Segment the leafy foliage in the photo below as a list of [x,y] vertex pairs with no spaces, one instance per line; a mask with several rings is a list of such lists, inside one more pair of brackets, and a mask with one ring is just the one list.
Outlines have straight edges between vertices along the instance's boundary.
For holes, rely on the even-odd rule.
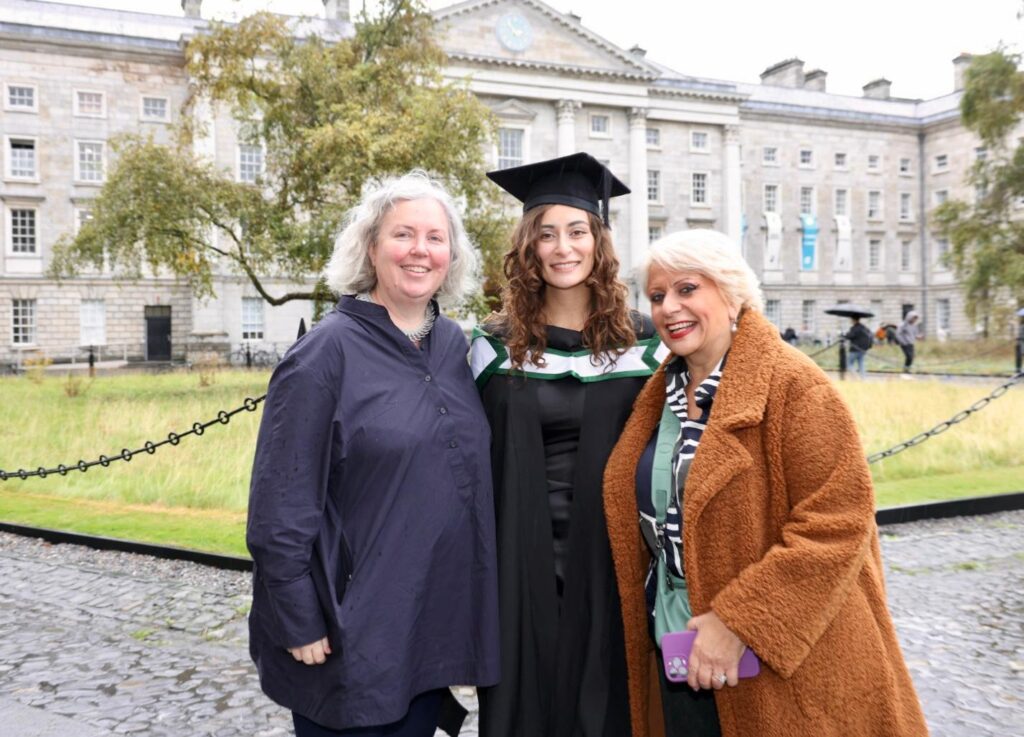
[[[236,25],[213,24],[208,33],[193,38],[186,51],[187,71],[194,88],[171,146],[134,134],[115,141],[116,162],[94,204],[93,219],[56,247],[51,272],[62,277],[105,262],[116,274],[137,279],[146,270],[169,272],[187,281],[198,296],[212,296],[215,275],[224,264],[247,276],[268,303],[325,298],[323,287],[273,295],[261,282],[269,273],[302,283],[323,269],[344,216],[372,180],[421,168],[440,178],[463,205],[468,229],[482,250],[491,278],[499,273],[494,266],[508,227],[494,189],[484,179],[484,147],[493,137],[493,117],[464,85],[443,79],[444,54],[434,41],[432,19],[417,0],[390,0],[371,15],[363,14],[352,38],[310,33],[308,22],[261,13],[246,18]],[[196,108],[207,104],[239,121],[239,141],[263,144],[265,173],[254,183],[236,182],[234,175],[195,153],[195,142],[206,135]],[[228,119],[222,114],[216,120],[218,127]]]
[[975,319],[998,312],[1007,295],[1019,306],[1024,306],[1024,217],[1020,208],[1024,200],[1024,139],[1019,138],[1024,114],[1024,73],[1021,69],[1021,56],[1001,49],[986,55],[975,57],[967,69],[961,112],[963,124],[979,136],[985,148],[985,155],[976,162],[969,176],[978,196],[974,204],[952,199],[936,209],[933,216],[939,232],[951,240],[950,262],[964,285],[968,315]]

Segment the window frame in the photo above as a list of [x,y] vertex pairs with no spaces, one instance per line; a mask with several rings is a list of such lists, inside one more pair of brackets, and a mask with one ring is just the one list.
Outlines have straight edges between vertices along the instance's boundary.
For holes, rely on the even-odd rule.
[[807,334],[816,335],[818,328],[816,311],[817,307],[817,300],[812,300],[804,299],[801,303],[801,332]]
[[[833,168],[837,170],[847,171],[849,168],[849,157],[848,153],[844,151],[834,152],[833,159]],[[842,157],[842,163],[840,163],[840,157]]]
[[[106,303],[104,299],[93,299],[81,299],[79,305],[79,346],[105,346],[107,343],[106,320]],[[89,340],[94,336],[86,334],[85,307],[87,305],[100,305],[98,325],[89,326],[89,329],[98,331],[99,340]]]
[[[107,119],[107,96],[105,91],[101,90],[85,88],[73,88],[73,117],[77,117],[95,119]],[[80,96],[83,94],[95,94],[100,96],[100,113],[82,112]]]
[[[39,90],[37,84],[22,83],[15,81],[9,81],[4,83],[4,87],[3,108],[5,112],[17,112],[31,114],[38,114],[39,110]],[[12,87],[32,89],[33,93],[32,95],[33,103],[32,107],[19,106],[11,104],[10,91]]]
[[[106,180],[106,174],[107,170],[106,161],[106,141],[102,139],[76,139],[73,140],[74,154],[74,163],[73,167],[74,181],[75,185],[92,186],[101,186]],[[100,177],[97,179],[84,179],[82,176],[81,146],[86,145],[92,145],[97,143],[100,147]]]
[[[588,112],[588,130],[590,138],[609,139],[613,138],[613,122],[611,113],[595,112]],[[595,131],[594,124],[595,120],[603,118],[607,121],[607,129],[604,131]]]
[[[41,259],[40,237],[39,233],[40,229],[39,207],[32,204],[5,204],[4,211],[5,257],[15,259]],[[14,229],[15,211],[25,211],[33,213],[32,222],[32,251],[15,250],[15,240]]]
[[782,299],[765,299],[764,303],[765,309],[764,314],[766,319],[777,327],[781,329],[782,315]]
[[867,259],[867,271],[872,272],[879,272],[883,270],[883,257],[884,244],[883,239],[879,238],[868,238]]
[[[19,348],[32,347],[38,345],[38,300],[34,298],[12,298],[11,303],[11,321],[10,346]],[[30,340],[16,340],[19,327],[24,327],[24,322],[19,326],[18,303],[24,303],[31,306],[29,326],[30,330]]]
[[[779,158],[780,158],[778,146],[772,145],[774,146],[762,146],[762,155],[761,160],[762,166],[778,167],[780,164]],[[772,152],[770,157],[768,152]]]
[[[255,143],[239,141],[236,146],[236,182],[256,185],[266,172],[266,149],[262,142]],[[253,179],[247,179],[242,177],[243,157],[242,148],[258,149],[260,153],[259,170]]]
[[[4,179],[11,182],[39,183],[41,166],[38,136],[12,134],[4,134]],[[33,144],[34,160],[34,170],[32,176],[20,176],[12,173],[13,154],[12,144],[16,141],[29,141]]]
[[[529,126],[517,124],[507,124],[501,121],[497,128],[497,134],[494,147],[494,161],[496,169],[501,169],[510,168],[524,164],[528,161],[528,136]],[[501,137],[502,131],[515,131],[520,133],[521,137],[521,154],[520,163],[506,166],[501,166]]]
[[[140,122],[160,123],[171,123],[171,113],[170,98],[164,95],[144,94],[140,94],[139,101],[139,118]],[[162,100],[165,104],[165,113],[163,117],[154,117],[146,114],[146,100]]]
[[[664,224],[660,223],[648,223],[648,244],[652,243],[664,236]],[[657,235],[654,235],[656,231]]]
[[[913,203],[913,192],[899,192],[899,220],[902,222],[913,222],[914,218]],[[908,206],[904,209],[904,202]]]
[[[898,165],[898,175],[906,177],[913,176],[913,162],[911,157],[900,157]],[[906,169],[903,168],[904,161],[906,164]]]
[[[765,182],[762,188],[762,211],[781,214],[781,186],[777,183]],[[773,209],[768,209],[768,199],[769,187],[773,191],[775,200]]]
[[[866,219],[870,221],[879,221],[884,220],[884,199],[882,190],[869,190],[867,193],[866,210]],[[874,208],[872,202],[873,198],[876,200]]]
[[[702,129],[698,129],[689,131],[689,150],[691,153],[706,154],[710,154],[710,135],[709,131]],[[696,136],[703,136],[704,143],[703,147],[696,144]]]
[[[690,182],[690,203],[691,207],[706,208],[711,208],[710,195],[710,173],[707,171],[691,171]],[[694,196],[697,189],[697,177],[703,177],[703,195],[700,201],[695,200]]]
[[[849,217],[850,209],[850,190],[846,187],[838,187],[833,189],[833,212],[834,216],[843,217]],[[843,193],[843,205],[841,212],[839,206],[840,193]]]
[[870,173],[881,173],[883,169],[883,162],[881,154],[867,154],[866,169]]
[[[240,327],[241,341],[246,344],[258,343],[265,340],[266,330],[266,315],[265,302],[261,297],[243,296],[241,301],[240,320]],[[252,305],[257,303],[259,306],[258,314],[259,312],[258,330],[246,330],[247,327],[252,328],[258,325],[252,319],[252,309],[247,309],[247,305]],[[258,335],[251,335],[247,338],[247,333],[258,333]]]
[[938,174],[943,173],[950,170],[949,154],[945,153],[934,154],[932,159],[933,165],[932,174]]
[[900,267],[899,271],[903,273],[913,272],[912,262],[913,252],[913,239],[901,239],[900,244]]
[[[802,169],[815,169],[815,164],[814,149],[810,147],[801,147],[798,151],[798,167]],[[804,153],[808,154],[808,161],[804,161]]]
[[[799,192],[799,211],[801,215],[816,215],[816,188],[812,185],[801,185]],[[805,212],[804,207],[804,197],[805,193],[809,193],[809,197],[808,201],[809,207]]]
[[661,150],[661,127],[653,126],[648,125],[645,129],[645,138],[646,148],[650,150]]
[[[656,169],[648,168],[646,175],[646,188],[647,202],[650,204],[662,204],[663,200],[663,182],[660,169]],[[652,189],[654,190],[655,196],[654,198],[651,197]],[[652,185],[652,174],[654,178]]]

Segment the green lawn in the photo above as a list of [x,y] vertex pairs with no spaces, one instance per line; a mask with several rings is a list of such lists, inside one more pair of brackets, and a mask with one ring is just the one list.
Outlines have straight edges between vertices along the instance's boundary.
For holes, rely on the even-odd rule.
[[[66,475],[0,482],[0,519],[11,522],[242,555],[248,482],[262,405],[254,412],[242,412],[227,425],[214,425],[201,437],[187,437],[177,446],[165,446],[151,456],[143,454],[130,461]],[[67,397],[64,378],[50,376],[36,382],[23,377],[0,379],[5,422],[0,423],[0,468],[8,471],[89,460],[180,431],[265,392],[268,372],[225,371],[217,375],[214,385],[202,386],[196,374],[135,375],[97,378],[81,396]],[[1024,490],[1024,387],[1018,386],[981,412],[942,435],[871,466],[879,507]],[[866,453],[882,450],[944,420],[990,392],[994,384],[953,384],[919,379],[915,381],[839,381],[837,387],[852,409]]]

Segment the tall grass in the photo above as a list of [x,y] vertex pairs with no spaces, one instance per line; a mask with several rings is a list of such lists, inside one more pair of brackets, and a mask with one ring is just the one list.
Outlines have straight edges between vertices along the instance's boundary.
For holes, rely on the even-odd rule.
[[[219,410],[237,408],[246,397],[264,393],[269,374],[228,371],[220,373],[212,386],[201,386],[196,374],[99,377],[83,395],[66,397],[61,378],[47,377],[37,384],[22,378],[0,378],[0,467],[7,471],[95,459],[101,452],[111,456],[126,447],[135,449],[148,439],[159,441],[171,431],[186,431],[195,421],[213,419]],[[86,472],[2,482],[1,490],[138,504],[244,511],[249,477],[262,405],[256,412],[237,414],[228,425],[214,425],[201,437],[189,436],[177,446],[165,446],[151,456],[142,453],[129,463],[117,461],[108,468],[95,467]],[[876,481],[882,482],[1004,468],[1020,468],[1024,489],[1024,386],[1018,386],[974,417],[939,436],[871,467]],[[880,451],[935,425],[990,392],[993,383],[955,384],[919,380],[912,381],[839,382],[839,390],[851,406],[866,452]]]

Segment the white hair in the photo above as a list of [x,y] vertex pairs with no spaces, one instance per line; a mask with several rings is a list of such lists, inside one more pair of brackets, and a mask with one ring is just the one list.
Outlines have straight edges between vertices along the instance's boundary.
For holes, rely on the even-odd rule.
[[637,268],[637,283],[646,287],[651,267],[657,266],[669,272],[695,272],[715,282],[726,302],[733,308],[763,311],[763,299],[756,275],[741,255],[738,245],[725,234],[709,229],[690,229],[669,234],[651,244]]
[[448,272],[435,297],[444,306],[459,304],[470,296],[478,287],[478,255],[469,238],[453,199],[440,183],[421,170],[414,170],[400,177],[389,178],[367,187],[360,202],[347,213],[343,230],[336,238],[332,255],[323,272],[323,276],[329,288],[339,295],[370,292],[377,285],[377,275],[370,258],[370,249],[376,244],[383,218],[400,202],[425,199],[436,200],[444,209],[448,219],[451,256]]

